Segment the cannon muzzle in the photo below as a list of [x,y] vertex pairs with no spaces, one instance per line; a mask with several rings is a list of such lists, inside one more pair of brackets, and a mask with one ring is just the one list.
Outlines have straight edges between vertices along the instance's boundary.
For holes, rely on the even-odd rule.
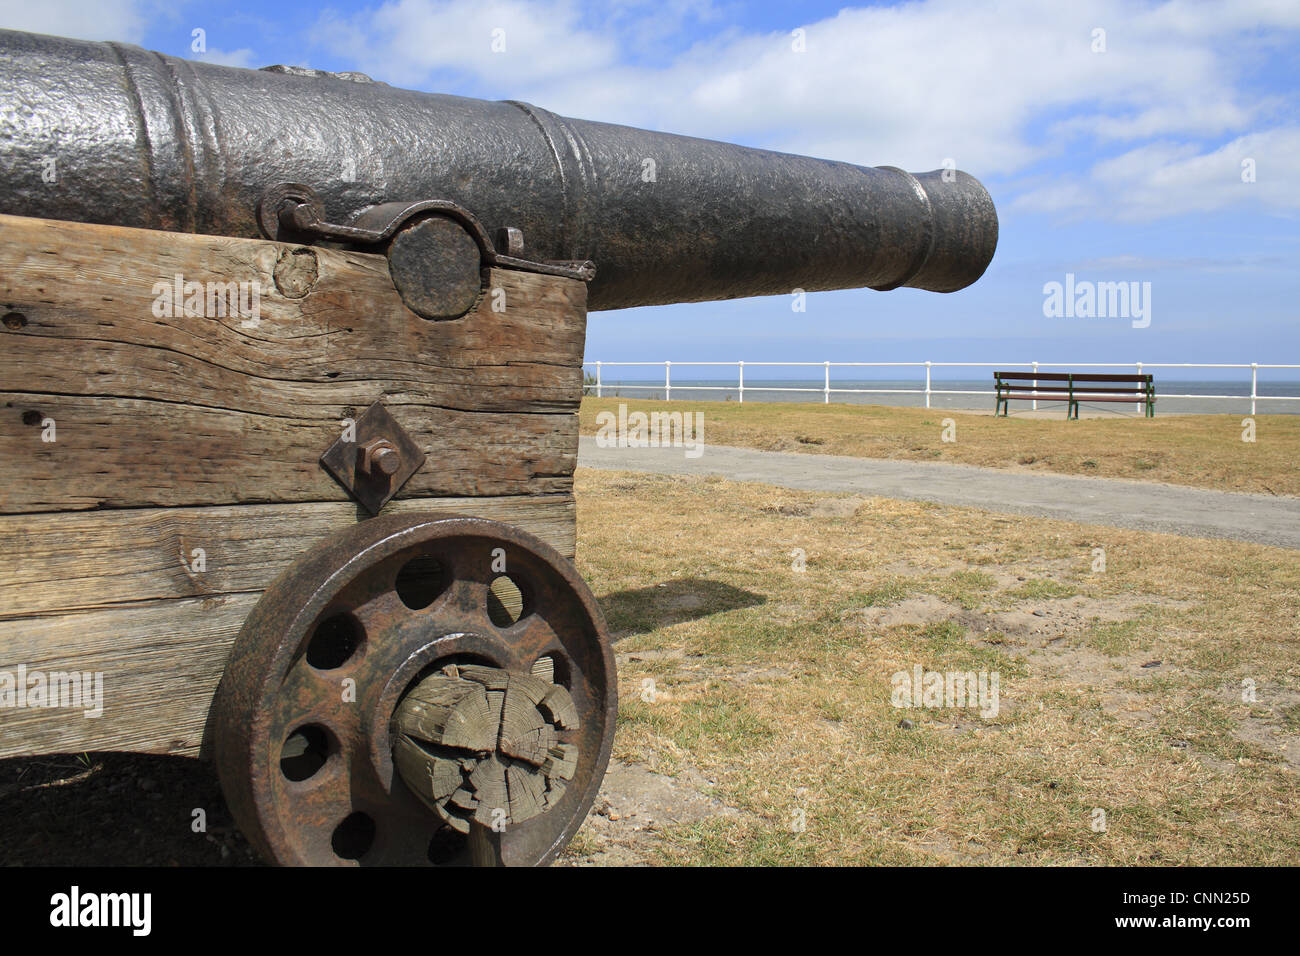
[[286,182],[310,185],[327,220],[347,223],[380,204],[441,199],[470,211],[490,236],[507,235],[511,251],[536,260],[592,260],[597,268],[588,293],[591,310],[846,288],[960,290],[983,274],[997,246],[997,216],[989,195],[976,179],[955,169],[912,174],[893,167],[866,167],[560,116],[521,102],[493,102],[397,89],[356,74],[328,74],[284,66],[251,71],[182,60],[130,46],[0,31],[0,213],[252,238],[266,234],[257,212],[266,191]]

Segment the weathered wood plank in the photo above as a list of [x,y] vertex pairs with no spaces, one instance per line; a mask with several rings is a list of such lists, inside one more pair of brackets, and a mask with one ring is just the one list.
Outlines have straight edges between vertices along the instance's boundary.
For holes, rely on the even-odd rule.
[[[0,217],[0,381],[0,514],[76,509],[295,501],[345,501],[348,496],[318,467],[317,458],[339,434],[341,422],[380,398],[430,457],[402,491],[405,496],[526,495],[568,492],[576,456],[586,292],[583,282],[498,269],[490,274],[491,293],[474,312],[459,320],[433,323],[404,309],[380,256],[248,240]],[[156,314],[156,283],[171,283],[178,274],[187,282],[257,282],[261,315],[252,328],[238,315]],[[277,262],[298,250],[315,259],[319,276],[304,298],[290,298],[276,286]]]
[[[280,256],[307,248],[271,242],[0,216],[0,306],[25,318],[20,328],[1,327],[0,378],[7,389],[24,392],[136,398],[279,415],[287,408],[321,406],[328,415],[347,405],[369,405],[380,382],[395,402],[473,411],[550,412],[575,409],[579,396],[585,324],[586,285],[578,281],[508,270],[492,270],[489,296],[469,315],[451,322],[428,321],[408,311],[394,289],[383,256],[319,248],[307,250],[317,263],[318,277],[305,297],[289,298],[277,288],[274,273]],[[198,283],[257,282],[260,317],[252,328],[239,316],[155,315],[155,282],[173,286],[176,275]]]
[[16,673],[20,664],[32,671],[99,673],[103,675],[103,714],[96,718],[83,717],[83,709],[0,708],[0,757],[53,753],[111,750],[199,756],[209,707],[230,648],[260,594],[248,593],[175,601],[157,601],[115,608],[0,621],[0,671]]
[[[23,516],[0,519],[0,672],[14,673],[21,664],[30,671],[103,673],[105,710],[99,718],[85,718],[80,710],[0,708],[0,756],[85,750],[113,750],[198,755],[208,710],[230,647],[262,590],[285,568],[329,532],[356,522],[355,506],[317,502],[313,504],[139,510]],[[538,535],[566,555],[573,555],[574,504],[570,494],[533,498],[394,501],[387,510],[473,514],[509,522]],[[204,548],[205,571],[193,573],[180,563],[183,551],[191,564],[194,548]]]
[[[121,604],[262,590],[281,570],[328,533],[354,524],[357,518],[356,506],[343,503],[292,504],[81,512],[0,517],[0,619],[66,610],[104,608]],[[399,499],[389,504],[383,513],[430,512],[471,514],[515,525],[537,535],[571,559],[574,553],[575,515],[572,495],[458,499]]]
[[[348,494],[320,467],[319,456],[340,436],[340,418],[354,416],[365,408],[341,409],[313,420],[286,409],[282,418],[216,409],[136,400],[66,396],[31,396],[0,392],[0,514],[80,509],[310,501],[350,501]],[[384,405],[429,457],[398,494],[402,497],[487,496],[568,493],[578,450],[576,414],[474,413],[389,403]],[[54,421],[53,442],[46,441],[46,421]]]

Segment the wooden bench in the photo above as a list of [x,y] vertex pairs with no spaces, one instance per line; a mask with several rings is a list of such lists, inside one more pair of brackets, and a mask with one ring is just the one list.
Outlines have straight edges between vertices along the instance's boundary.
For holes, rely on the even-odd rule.
[[1149,374],[1093,374],[1026,372],[995,372],[996,399],[995,414],[1007,415],[1009,400],[1029,400],[1066,401],[1068,405],[1068,418],[1077,420],[1080,402],[1117,402],[1142,403],[1145,417],[1154,417],[1155,393],[1153,376]]

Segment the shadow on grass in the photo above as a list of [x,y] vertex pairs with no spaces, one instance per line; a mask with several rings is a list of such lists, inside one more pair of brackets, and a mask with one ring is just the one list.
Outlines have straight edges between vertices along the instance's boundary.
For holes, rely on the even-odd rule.
[[598,601],[605,615],[614,641],[679,623],[735,609],[757,606],[766,602],[767,597],[722,582],[697,578],[674,579],[647,587],[616,592],[599,597]]
[[[189,866],[249,865],[258,862],[246,841],[235,829],[221,793],[213,764],[198,759],[123,753],[92,753],[83,755],[55,755],[0,759],[0,866],[112,866],[116,865]],[[196,809],[204,813],[206,832],[193,832]]]

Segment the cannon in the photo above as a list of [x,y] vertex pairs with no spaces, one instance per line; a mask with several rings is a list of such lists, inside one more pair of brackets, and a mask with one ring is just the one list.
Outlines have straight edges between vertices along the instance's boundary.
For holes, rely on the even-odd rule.
[[541,864],[556,858],[594,803],[611,750],[618,699],[613,653],[598,603],[575,569],[574,471],[587,311],[842,288],[960,290],[983,274],[997,245],[997,218],[986,190],[965,172],[862,167],[553,115],[534,106],[399,90],[362,76],[284,67],[246,70],[189,62],[127,46],[0,31],[0,674],[0,756],[117,749],[213,759],[235,821],[267,860],[287,864]]

